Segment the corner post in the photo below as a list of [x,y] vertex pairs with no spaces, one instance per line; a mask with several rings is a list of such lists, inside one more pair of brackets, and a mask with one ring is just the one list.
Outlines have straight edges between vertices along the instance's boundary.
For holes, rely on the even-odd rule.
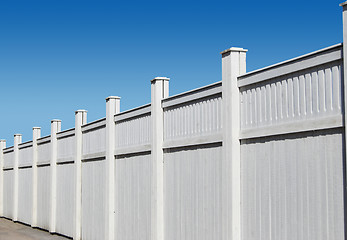
[[4,216],[3,215],[3,174],[4,158],[3,149],[7,148],[6,147],[6,140],[0,140],[0,217]]
[[18,170],[19,162],[19,150],[18,146],[22,141],[22,135],[20,134],[15,134],[14,137],[14,184],[13,211],[13,219],[11,219],[15,222],[18,221],[18,202],[19,180],[19,168]]
[[163,116],[162,99],[168,97],[169,93],[169,78],[163,77],[155,77],[151,82],[151,107],[152,129],[152,141],[151,145],[152,165],[152,183],[151,190],[152,194],[151,199],[151,240],[163,240],[164,238],[164,167],[163,138],[163,132],[164,128],[163,123]]
[[117,238],[115,235],[115,216],[116,212],[115,205],[116,207],[115,198],[115,159],[114,154],[116,134],[115,131],[115,123],[114,118],[115,114],[120,113],[120,97],[114,96],[110,96],[106,98],[106,210],[106,240],[113,240]]
[[[343,72],[341,81],[343,82],[344,90],[344,117],[345,135],[345,142],[344,153],[346,157],[347,155],[347,106],[347,81],[346,83],[347,77],[346,78],[347,71],[347,1],[340,4],[340,5],[343,9]],[[347,179],[344,179],[345,183],[347,182]]]
[[75,155],[75,159],[74,163],[75,167],[75,218],[75,223],[74,240],[81,240],[81,229],[82,207],[82,125],[87,123],[87,110],[76,110],[75,113],[75,151],[76,149]]
[[222,216],[223,218],[222,222],[223,240],[231,239],[236,240],[241,240],[241,173],[240,142],[239,138],[240,130],[240,110],[239,89],[237,83],[237,77],[246,72],[246,54],[247,50],[233,47],[222,52],[222,87],[223,109],[222,113],[223,129],[223,152],[222,183],[223,187],[222,198],[222,203],[225,207],[225,211]]
[[32,171],[33,169],[32,176],[32,182],[33,186],[32,191],[32,217],[31,226],[33,227],[37,227],[37,195],[38,181],[37,168],[38,154],[38,150],[37,139],[41,137],[41,128],[39,127],[33,127],[33,156]]
[[61,132],[61,120],[53,119],[55,120],[51,120],[51,159],[50,164],[51,190],[50,219],[50,225],[49,232],[51,233],[55,233],[56,229],[56,207],[57,181],[57,132]]

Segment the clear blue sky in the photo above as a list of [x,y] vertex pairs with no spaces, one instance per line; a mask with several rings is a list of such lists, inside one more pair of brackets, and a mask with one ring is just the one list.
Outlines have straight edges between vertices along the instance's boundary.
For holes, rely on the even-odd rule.
[[342,10],[338,4],[343,1],[330,0],[324,1],[299,0],[285,1],[104,1],[45,0],[41,1],[13,1],[0,1],[0,101],[1,105],[0,124],[0,139],[7,139],[7,146],[13,145],[13,133],[23,133],[23,141],[32,140],[32,126],[42,126],[42,136],[50,134],[50,120],[57,118],[62,120],[62,129],[74,128],[74,111],[78,109],[88,109],[88,122],[105,117],[105,98],[110,95],[120,95],[122,111],[142,105],[150,102],[150,80],[157,76],[170,77],[170,95],[176,94],[221,80],[221,51],[232,46],[247,48],[247,72],[332,45],[342,42]]

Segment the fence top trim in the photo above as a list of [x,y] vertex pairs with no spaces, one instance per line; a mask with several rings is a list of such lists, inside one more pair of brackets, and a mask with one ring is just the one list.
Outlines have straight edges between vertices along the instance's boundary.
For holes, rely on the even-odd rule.
[[340,43],[315,51],[311,52],[307,54],[302,55],[297,57],[286,60],[275,64],[258,69],[254,70],[255,71],[248,72],[244,74],[239,76],[238,79],[239,80],[248,76],[261,72],[284,65],[289,63],[294,62],[301,59],[313,56],[332,49],[342,47],[342,43]]
[[266,67],[256,70],[250,72],[242,75],[238,77],[238,86],[241,87],[264,81],[298,71],[299,71],[313,67],[330,62],[342,59],[342,54],[341,50],[342,44],[337,44],[332,46],[297,57]]
[[217,82],[194,89],[181,93],[171,96],[168,97],[162,100],[162,102],[166,102],[176,98],[184,97],[183,96],[192,94],[206,90],[212,88],[217,87],[222,85],[222,81],[218,81],[220,82]]
[[33,143],[33,141],[32,140],[18,144],[18,146],[20,149],[28,147],[31,147]]
[[82,128],[95,124],[106,120],[105,116],[104,118],[98,119],[94,121],[87,123],[83,125],[82,124]]
[[6,153],[10,152],[14,150],[14,146],[9,146],[11,147],[8,147],[4,149],[3,150],[4,153]]
[[146,114],[151,113],[151,103],[149,103],[138,107],[121,112],[114,115],[114,120],[117,121],[122,121],[126,119],[133,118],[137,116],[140,116]]
[[58,132],[57,134],[57,138],[61,138],[75,135],[75,128],[71,128],[63,131]]

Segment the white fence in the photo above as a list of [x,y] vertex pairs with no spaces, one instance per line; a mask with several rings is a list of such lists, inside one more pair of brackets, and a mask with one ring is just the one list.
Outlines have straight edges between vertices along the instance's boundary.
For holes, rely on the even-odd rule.
[[39,128],[33,128],[33,141],[21,143],[21,135],[15,135],[14,146],[6,148],[4,140],[0,141],[0,214],[4,217],[77,239],[131,239],[156,240],[197,239],[201,240],[220,239],[345,239],[345,165],[346,149],[345,128],[346,86],[343,73],[347,71],[343,58],[347,50],[340,44],[246,74],[246,49],[232,48],[222,52],[222,81],[197,89],[173,96],[168,96],[168,79],[159,77],[151,80],[152,103],[124,112],[119,111],[120,98],[109,96],[106,100],[106,117],[90,123],[86,122],[86,110],[77,110],[75,128],[62,131],[60,120],[52,120],[51,134],[41,138]]

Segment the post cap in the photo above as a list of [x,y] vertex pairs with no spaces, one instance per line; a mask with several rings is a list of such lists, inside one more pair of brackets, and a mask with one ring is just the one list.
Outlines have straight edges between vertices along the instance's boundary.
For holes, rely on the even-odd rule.
[[346,6],[347,5],[347,1],[344,2],[340,4],[338,4],[342,7]]
[[109,96],[104,100],[109,101],[111,99],[122,99],[120,97],[116,96]]
[[33,127],[33,131],[35,129],[41,129],[41,127]]
[[223,55],[224,54],[230,52],[246,52],[249,50],[237,47],[232,47],[230,48],[225,50],[219,53]]
[[54,119],[50,121],[52,122],[50,123],[56,122],[60,122],[62,121],[58,119]]
[[14,134],[14,137],[21,136],[23,135],[21,134]]
[[81,113],[86,112],[87,112],[87,110],[79,109],[80,110],[76,110],[75,113],[76,114],[80,112],[83,112]]
[[0,142],[6,142],[6,140],[4,139],[0,139]]
[[160,80],[165,81],[169,81],[170,79],[171,78],[163,77],[155,77],[155,78],[151,80],[151,83],[155,81],[159,81]]

